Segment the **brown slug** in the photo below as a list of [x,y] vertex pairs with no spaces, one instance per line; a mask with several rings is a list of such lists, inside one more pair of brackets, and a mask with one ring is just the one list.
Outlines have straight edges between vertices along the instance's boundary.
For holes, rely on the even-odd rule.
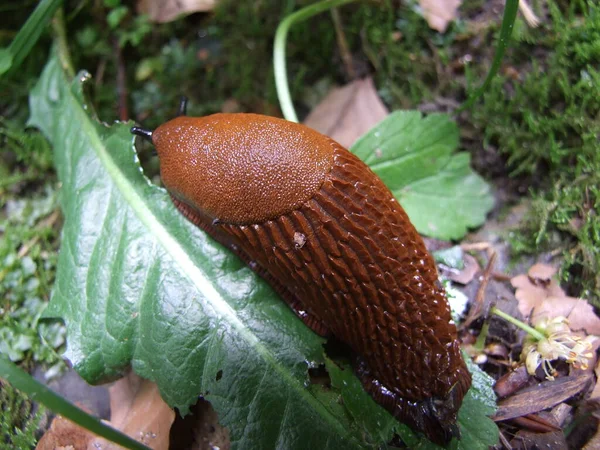
[[331,334],[348,345],[358,355],[355,369],[365,388],[376,401],[402,422],[423,433],[434,442],[442,445],[459,436],[457,412],[471,384],[471,377],[461,356],[455,326],[432,259],[403,209],[383,182],[357,157],[331,139],[305,126],[280,119],[254,114],[217,114],[201,118],[185,116],[185,101],[181,103],[180,116],[151,131],[135,127],[131,131],[154,142],[159,157],[162,182],[183,215],[233,251],[270,284],[309,327],[322,336]]

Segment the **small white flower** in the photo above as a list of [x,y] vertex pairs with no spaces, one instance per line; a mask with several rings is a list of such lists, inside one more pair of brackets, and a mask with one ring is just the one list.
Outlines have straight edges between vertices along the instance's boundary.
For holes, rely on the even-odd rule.
[[541,364],[548,380],[553,380],[556,373],[550,362],[559,359],[565,360],[568,364],[572,364],[575,369],[588,369],[588,360],[592,358],[592,344],[595,340],[596,336],[588,336],[582,338],[573,334],[568,325],[568,320],[564,317],[557,317],[553,319],[544,318],[534,325],[536,330],[543,334],[545,338],[539,339],[528,334],[525,341],[521,357],[525,362],[528,373],[532,376]]

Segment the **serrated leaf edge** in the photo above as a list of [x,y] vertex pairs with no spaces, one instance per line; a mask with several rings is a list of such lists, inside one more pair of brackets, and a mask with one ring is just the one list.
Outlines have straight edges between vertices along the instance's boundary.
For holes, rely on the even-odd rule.
[[[73,92],[69,89],[69,100],[81,118],[79,122],[83,130],[90,140],[90,144],[119,191],[141,222],[148,228],[165,250],[177,263],[193,285],[202,293],[208,303],[220,317],[228,322],[267,363],[285,380],[287,385],[293,387],[312,407],[316,411],[320,411],[320,416],[329,416],[331,424],[337,428],[339,435],[353,440],[350,432],[346,430],[338,420],[313,396],[304,387],[289,371],[283,370],[282,366],[255,334],[251,333],[224,298],[211,284],[205,273],[196,266],[187,251],[170,234],[150,208],[146,207],[145,203],[135,188],[122,173],[112,159],[105,147],[91,119],[74,96]],[[134,146],[134,139],[132,135],[131,148],[137,165],[142,173]],[[147,184],[160,191],[166,195],[166,190],[155,186],[144,176]],[[75,83],[86,81],[76,77]]]

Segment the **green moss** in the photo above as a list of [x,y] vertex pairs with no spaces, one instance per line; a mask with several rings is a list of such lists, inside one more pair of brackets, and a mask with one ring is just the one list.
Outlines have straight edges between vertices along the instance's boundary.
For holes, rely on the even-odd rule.
[[[473,120],[483,129],[486,140],[508,156],[508,162],[513,174],[535,173],[541,169],[551,175],[565,171],[566,165],[590,164],[597,158],[600,108],[600,72],[596,69],[600,54],[600,7],[590,2],[585,18],[578,17],[571,11],[561,11],[556,4],[550,2],[551,19],[546,29],[523,31],[513,49],[512,64],[523,68],[517,79],[496,78],[481,107],[473,112]],[[534,58],[531,68],[526,67],[533,54]]]
[[525,253],[538,253],[542,251],[550,251],[562,255],[563,262],[559,275],[568,288],[571,295],[582,296],[600,308],[600,221],[597,216],[600,208],[600,164],[596,163],[574,180],[563,176],[563,180],[558,180],[553,188],[534,194],[532,207],[519,232],[513,233],[511,241],[513,250],[516,254]]
[[37,195],[33,195],[26,200],[13,198],[5,192],[0,197],[6,206],[3,212],[5,216],[0,221],[2,236],[0,243],[0,298],[4,299],[0,307],[0,351],[12,360],[29,366],[34,362],[60,366],[62,362],[56,352],[64,343],[65,333],[64,327],[57,323],[50,325],[38,322],[42,313],[46,307],[54,277],[57,258],[58,232],[54,222],[58,219],[56,194],[48,187]]
[[[47,325],[38,323],[40,316],[47,304],[54,279],[58,241],[58,213],[57,196],[53,188],[52,155],[50,147],[40,132],[24,129],[24,125],[18,120],[0,120],[0,137],[3,143],[3,157],[0,166],[0,203],[3,207],[0,211],[0,278],[0,351],[14,361],[18,361],[27,366],[35,362],[61,366],[60,357],[54,352],[64,344],[64,327],[59,324]],[[46,340],[39,337],[40,330]]]
[[[484,132],[487,145],[493,145],[506,155],[511,173],[529,177],[533,195],[533,206],[522,228],[526,233],[517,233],[512,245],[515,251],[533,253],[545,250],[562,253],[564,259],[561,275],[573,295],[584,296],[600,307],[600,226],[597,216],[600,205],[598,186],[600,182],[600,98],[600,74],[597,63],[600,58],[600,7],[594,2],[578,2],[561,8],[558,3],[550,1],[549,5],[551,16],[544,29],[536,30],[520,29],[512,53],[512,64],[522,68],[518,79],[496,78],[481,107],[473,112],[473,119]],[[535,61],[527,67],[533,53]]]
[[24,450],[34,448],[37,442],[37,434],[40,423],[44,415],[44,409],[40,406],[39,408],[35,408],[26,396],[11,387],[10,384],[0,381],[0,449],[20,449]]

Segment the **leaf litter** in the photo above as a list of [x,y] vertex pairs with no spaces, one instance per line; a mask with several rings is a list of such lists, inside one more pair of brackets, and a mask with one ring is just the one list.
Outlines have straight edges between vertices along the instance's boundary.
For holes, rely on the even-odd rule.
[[[567,427],[577,427],[581,408],[586,407],[598,413],[598,399],[600,392],[597,382],[598,370],[596,355],[600,340],[595,337],[600,332],[600,320],[585,299],[571,297],[565,294],[555,277],[557,271],[554,267],[538,263],[530,267],[526,274],[520,274],[510,278],[510,284],[514,289],[518,307],[512,313],[516,318],[520,315],[538,331],[543,333],[544,339],[537,341],[524,333],[518,333],[514,335],[489,332],[486,342],[493,341],[497,346],[506,347],[506,353],[499,352],[495,355],[490,351],[491,343],[479,350],[487,356],[480,360],[488,373],[497,372],[495,390],[499,398],[498,409],[493,418],[500,426],[503,441],[514,448],[568,448],[569,444],[563,431]],[[529,364],[527,344],[531,351],[538,352],[537,364]],[[501,303],[500,299],[487,297],[484,303]],[[476,356],[476,344],[468,346],[472,356]],[[508,277],[499,277],[499,281],[493,280],[489,283],[504,283]],[[486,320],[492,324],[499,319],[492,316]]]

